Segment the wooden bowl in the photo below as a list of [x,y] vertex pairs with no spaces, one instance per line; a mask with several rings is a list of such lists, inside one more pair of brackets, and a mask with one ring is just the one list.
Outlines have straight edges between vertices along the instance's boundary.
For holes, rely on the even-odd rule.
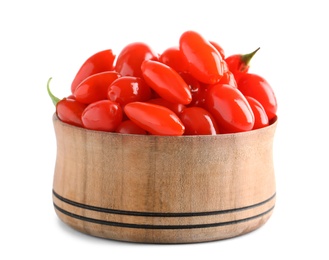
[[63,123],[54,114],[53,119],[57,142],[57,154],[53,186],[53,200],[56,213],[61,220],[73,228],[89,235],[116,240],[149,243],[186,243],[210,241],[235,237],[252,231],[263,225],[270,217],[273,211],[276,196],[275,179],[272,154],[273,140],[277,123],[277,118],[266,128],[242,133],[211,136],[184,136],[178,137],[168,136],[131,135],[88,130]]

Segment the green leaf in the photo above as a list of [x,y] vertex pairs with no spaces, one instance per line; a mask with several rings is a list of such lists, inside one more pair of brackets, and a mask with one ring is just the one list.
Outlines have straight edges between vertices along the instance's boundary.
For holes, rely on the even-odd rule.
[[47,83],[47,90],[50,97],[54,105],[56,106],[57,104],[60,100],[60,99],[53,95],[50,89],[50,82],[52,78],[50,77]]

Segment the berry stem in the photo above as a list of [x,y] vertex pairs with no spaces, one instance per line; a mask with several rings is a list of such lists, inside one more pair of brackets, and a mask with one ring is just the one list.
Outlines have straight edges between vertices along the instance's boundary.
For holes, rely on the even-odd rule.
[[259,46],[256,50],[250,53],[242,55],[241,58],[242,62],[246,65],[244,66],[248,66],[250,62],[250,61],[252,58],[260,48]]

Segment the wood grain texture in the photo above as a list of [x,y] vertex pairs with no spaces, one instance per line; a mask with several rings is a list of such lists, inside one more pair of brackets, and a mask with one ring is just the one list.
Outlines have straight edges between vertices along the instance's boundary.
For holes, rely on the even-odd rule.
[[56,212],[60,219],[73,228],[90,235],[117,240],[148,243],[184,243],[201,242],[228,238],[245,234],[262,226],[271,216],[275,203],[275,182],[272,149],[277,120],[268,127],[254,131],[236,134],[209,136],[184,136],[180,137],[129,135],[87,130],[63,123],[54,115],[53,120],[57,142],[57,154],[53,186],[53,199]]

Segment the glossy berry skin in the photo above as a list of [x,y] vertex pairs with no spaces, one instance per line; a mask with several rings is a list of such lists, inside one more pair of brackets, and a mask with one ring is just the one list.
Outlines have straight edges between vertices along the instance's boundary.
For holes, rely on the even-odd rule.
[[64,122],[73,125],[81,127],[83,127],[82,121],[81,118],[83,112],[87,106],[86,104],[83,104],[79,102],[72,98],[67,98],[60,100],[56,105],[56,113],[59,119]]
[[220,80],[219,83],[222,84],[227,84],[237,88],[237,83],[235,79],[234,74],[230,71],[228,70],[224,72],[223,76]]
[[82,65],[78,71],[71,85],[71,91],[73,94],[76,88],[81,82],[81,81],[90,76],[94,74],[106,71],[110,71],[114,69],[114,61],[116,56],[113,53],[111,49],[107,49],[96,53],[88,58]]
[[178,116],[174,112],[167,108],[159,105],[143,102],[131,102],[124,107],[124,111],[128,118],[132,121],[137,125],[153,135],[160,135],[179,136],[183,135],[185,128]]
[[238,88],[245,96],[249,96],[254,98],[261,103],[268,117],[270,122],[276,115],[277,109],[277,102],[275,94],[271,86],[264,77],[255,74],[249,73],[245,73],[247,74],[242,75],[238,82]]
[[188,72],[194,77],[198,80],[204,83],[210,84],[214,84],[219,81],[223,74],[223,64],[221,56],[214,46],[208,41],[203,38],[199,33],[192,31],[185,31],[181,36],[179,40],[179,47],[186,59],[189,65]]
[[251,108],[248,102],[242,93],[238,89],[226,84],[217,84],[210,86],[208,90],[207,90],[205,103],[206,109],[212,114],[215,119],[218,126],[220,132],[229,133],[234,133],[248,131],[253,129],[255,119]]
[[112,82],[120,77],[120,76],[117,72],[113,71],[108,71],[99,73],[90,76],[83,80],[77,87],[74,92],[74,95],[77,101],[78,101],[85,104],[90,104],[97,101],[107,99],[107,93],[108,87]]
[[194,89],[192,92],[192,102],[187,106],[192,107],[194,106],[199,107],[204,107],[205,109],[205,104],[206,96],[208,89],[208,87],[202,86],[197,89]]
[[255,124],[254,122],[253,130],[265,127],[269,125],[269,121],[266,113],[263,107],[260,102],[259,102],[255,99],[249,96],[245,96],[253,112],[255,119]]
[[123,114],[121,106],[117,103],[109,100],[101,100],[88,105],[84,111],[81,116],[83,125],[85,128],[93,130],[106,131],[112,132],[118,127],[122,120]]
[[179,74],[179,73],[170,67],[160,62],[148,60],[143,62],[141,68],[145,82],[161,97],[169,101],[169,102],[183,104],[185,105],[190,103],[192,99],[192,96],[188,85]]
[[225,58],[225,53],[223,48],[218,43],[214,41],[210,41],[210,43],[214,46],[221,56],[224,61]]
[[249,71],[250,66],[250,62],[252,58],[260,48],[257,48],[256,50],[250,53],[246,54],[234,54],[227,57],[225,59],[226,65],[227,63],[228,70],[232,72],[234,76],[236,81],[238,81],[241,76]]
[[204,102],[204,94],[207,88],[207,84],[201,83],[190,74],[188,73],[180,73],[181,76],[184,80],[189,86],[192,96],[192,100],[188,105],[189,107],[194,106],[203,106]]
[[199,107],[189,107],[187,108],[186,108],[181,112],[179,116],[181,120],[185,127],[185,130],[184,135],[215,135],[219,133],[219,131],[216,123],[214,118],[213,117],[208,111],[203,108]]
[[116,133],[127,134],[134,134],[147,135],[148,133],[143,129],[137,125],[132,121],[128,119],[129,120],[122,121],[116,129],[115,131]]
[[124,76],[117,79],[110,84],[108,88],[107,94],[107,98],[112,101],[119,103],[123,108],[128,102],[141,101],[148,101],[151,97],[151,90],[149,86],[145,82],[142,78],[130,76]]
[[162,98],[152,98],[154,99],[150,99],[146,102],[159,105],[166,107],[171,110],[176,114],[179,115],[186,107],[185,105],[177,103],[173,103],[166,100]]
[[168,48],[159,56],[159,61],[167,65],[173,69],[178,72],[187,72],[188,70],[188,63],[184,56],[177,45],[172,47]]
[[144,43],[140,42],[136,42],[129,44],[123,48],[118,57],[116,62],[115,69],[121,76],[129,76],[142,77],[141,64],[146,60],[158,60],[159,55],[152,50],[151,47]]

